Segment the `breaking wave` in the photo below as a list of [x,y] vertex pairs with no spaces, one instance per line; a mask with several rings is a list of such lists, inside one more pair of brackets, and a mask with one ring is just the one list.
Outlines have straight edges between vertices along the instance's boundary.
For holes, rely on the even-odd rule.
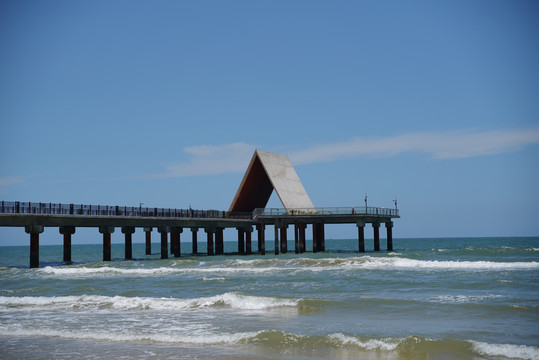
[[29,296],[25,297],[0,297],[0,312],[48,310],[114,309],[127,311],[136,310],[149,310],[172,311],[195,309],[220,309],[225,308],[239,310],[266,310],[274,308],[296,308],[320,305],[321,300],[293,299],[246,295],[235,293],[225,293],[216,296],[187,299],[163,298],[135,297],[90,295],[70,296],[38,297]]

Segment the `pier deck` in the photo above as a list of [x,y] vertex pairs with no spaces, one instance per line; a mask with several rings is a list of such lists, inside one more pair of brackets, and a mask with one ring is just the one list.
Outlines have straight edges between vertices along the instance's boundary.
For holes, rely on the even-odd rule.
[[110,261],[110,238],[116,228],[120,228],[125,237],[125,259],[132,259],[131,240],[136,228],[142,228],[146,235],[146,254],[151,254],[151,232],[155,227],[161,235],[161,258],[168,258],[169,252],[168,244],[170,235],[170,249],[175,257],[180,257],[180,235],[184,229],[190,229],[192,233],[193,253],[197,253],[198,230],[203,228],[207,235],[207,255],[223,255],[223,229],[228,228],[238,229],[238,254],[251,254],[251,234],[256,227],[258,235],[258,254],[265,254],[265,226],[273,226],[275,230],[275,254],[287,252],[287,227],[294,225],[294,233],[295,253],[305,252],[305,232],[308,225],[312,226],[313,252],[325,251],[324,224],[355,224],[358,228],[358,252],[364,252],[364,225],[372,224],[374,232],[374,249],[379,252],[379,224],[386,224],[388,250],[392,251],[392,219],[400,217],[397,209],[370,207],[287,209],[256,209],[252,212],[232,212],[212,210],[174,209],[42,203],[2,202],[0,204],[0,227],[23,227],[30,236],[30,267],[39,267],[39,235],[46,228],[58,228],[64,240],[64,262],[71,262],[71,237],[76,231],[76,227],[97,228],[103,236],[103,261]]

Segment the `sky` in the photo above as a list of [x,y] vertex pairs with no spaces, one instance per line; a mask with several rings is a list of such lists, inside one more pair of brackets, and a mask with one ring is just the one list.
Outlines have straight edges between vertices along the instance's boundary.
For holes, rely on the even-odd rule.
[[[370,1],[164,1],[119,0],[71,1],[2,0],[0,10],[0,200],[21,201],[184,208],[227,210],[255,149],[288,155],[315,207],[362,206],[366,194],[370,206],[393,207],[396,198],[401,215],[392,231],[395,238],[506,236],[539,236],[539,2],[534,0]],[[21,228],[0,228],[0,245],[29,245],[28,237]],[[327,226],[326,238],[354,238],[357,228],[344,226]],[[72,243],[100,242],[100,233],[93,229],[77,231]],[[48,228],[41,236],[43,244],[61,244],[59,231]],[[282,207],[274,193],[267,207]],[[134,241],[143,241],[143,232],[134,233]],[[123,241],[119,230],[112,241]],[[365,237],[372,237],[372,229],[366,229]]]

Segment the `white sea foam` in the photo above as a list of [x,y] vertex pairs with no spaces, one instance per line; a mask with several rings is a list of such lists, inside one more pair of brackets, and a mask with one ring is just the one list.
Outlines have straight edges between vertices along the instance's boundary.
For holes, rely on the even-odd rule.
[[487,300],[505,298],[501,295],[487,294],[489,295],[442,295],[429,298],[426,300],[429,302],[441,303],[446,304],[456,304],[475,303]]
[[297,307],[302,299],[291,299],[244,295],[236,293],[225,293],[217,296],[188,299],[162,298],[134,297],[114,296],[114,297],[95,295],[67,296],[41,297],[0,297],[0,312],[21,311],[50,310],[112,309],[128,311],[135,310],[150,310],[173,311],[195,309],[227,308],[246,311],[251,310],[264,310],[282,307]]
[[308,271],[317,272],[324,271],[365,269],[376,270],[463,270],[490,271],[503,270],[507,271],[514,270],[539,270],[539,262],[534,261],[526,262],[463,261],[418,260],[402,257],[395,254],[382,257],[364,256],[345,258],[328,258],[320,259],[302,258],[286,259],[242,260],[234,259],[209,263],[204,266],[176,266],[152,268],[127,268],[110,266],[96,267],[79,266],[75,267],[54,267],[48,266],[38,270],[46,276],[67,278],[80,277],[84,278],[99,276],[109,277],[120,276],[154,276],[191,274],[214,275],[222,279],[223,275],[246,274],[266,275],[272,273],[299,271]]
[[101,341],[115,341],[122,342],[127,341],[144,342],[178,343],[204,345],[223,344],[234,344],[246,339],[252,338],[258,334],[258,332],[244,332],[224,334],[215,334],[208,332],[193,335],[189,334],[148,333],[144,334],[126,331],[122,333],[106,331],[65,330],[45,327],[41,328],[11,328],[0,328],[0,336],[37,336],[56,337],[68,339],[94,340]]
[[339,341],[342,345],[354,345],[359,347],[365,350],[376,350],[391,351],[395,350],[402,340],[403,339],[386,338],[388,339],[369,339],[364,341],[356,337],[348,336],[338,333],[329,335],[329,338],[335,340]]
[[475,351],[482,355],[489,356],[501,356],[512,359],[518,359],[535,360],[539,359],[539,347],[535,347],[522,345],[506,344],[490,344],[488,343],[471,341],[472,344]]

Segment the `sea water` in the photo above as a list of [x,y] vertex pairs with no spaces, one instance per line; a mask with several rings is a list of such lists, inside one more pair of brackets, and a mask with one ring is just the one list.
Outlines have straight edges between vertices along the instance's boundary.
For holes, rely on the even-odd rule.
[[[205,256],[189,256],[191,243],[182,243],[182,257],[161,260],[159,254],[144,256],[144,244],[133,244],[133,254],[138,260],[122,261],[123,245],[114,243],[111,262],[101,262],[102,245],[73,245],[71,266],[61,263],[62,246],[40,246],[40,269],[28,269],[29,246],[0,248],[0,358],[5,359],[124,359],[311,359],[539,359],[539,237],[529,238],[394,239],[394,251],[357,253],[357,240],[326,240],[326,253]],[[233,242],[225,242],[225,251],[233,252],[238,246]],[[273,249],[273,243],[268,241],[265,249]],[[199,251],[204,252],[204,243],[200,242]]]

